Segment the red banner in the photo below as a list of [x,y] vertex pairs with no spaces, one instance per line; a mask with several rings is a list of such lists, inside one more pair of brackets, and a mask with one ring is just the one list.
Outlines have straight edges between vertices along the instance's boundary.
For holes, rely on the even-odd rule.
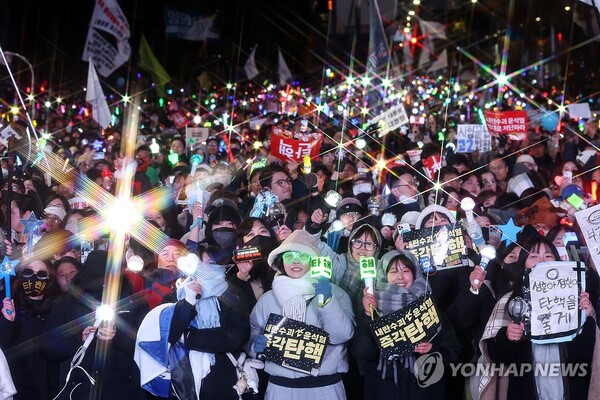
[[527,111],[506,111],[502,112],[488,111],[484,111],[487,128],[490,134],[496,136],[504,134],[510,134],[527,133]]
[[321,148],[322,140],[322,135],[319,133],[312,133],[292,132],[273,126],[271,136],[270,153],[271,155],[284,161],[291,159],[297,162],[302,162],[304,156],[309,154],[312,159],[318,157]]

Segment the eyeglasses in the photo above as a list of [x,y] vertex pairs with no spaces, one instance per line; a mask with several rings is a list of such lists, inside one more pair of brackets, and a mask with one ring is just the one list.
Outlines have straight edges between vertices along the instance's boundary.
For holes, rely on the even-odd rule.
[[359,249],[364,247],[365,250],[370,251],[374,250],[376,246],[375,243],[371,242],[364,242],[360,240],[354,238],[351,242],[353,248],[355,249]]
[[283,261],[288,264],[292,263],[293,261],[297,259],[301,264],[307,264],[309,263],[311,259],[311,255],[310,255],[306,253],[295,251],[289,251],[283,254]]
[[282,179],[274,182],[274,184],[278,185],[278,186],[282,187],[286,185],[290,185],[292,184],[292,180],[289,178],[285,179]]
[[404,184],[399,184],[393,187],[403,187],[407,186],[412,187],[418,187],[419,185],[419,181],[413,179],[413,180],[405,182]]
[[41,280],[47,280],[49,277],[48,272],[43,270],[38,270],[40,271],[35,272],[30,268],[24,268],[22,272],[22,277],[26,279],[27,279],[31,278],[34,274]]

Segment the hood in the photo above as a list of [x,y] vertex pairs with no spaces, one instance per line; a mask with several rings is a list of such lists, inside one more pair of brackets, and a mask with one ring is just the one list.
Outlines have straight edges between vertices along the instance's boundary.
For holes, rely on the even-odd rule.
[[352,247],[351,242],[358,231],[360,229],[366,226],[372,230],[375,234],[377,246],[377,250],[374,256],[376,259],[379,258],[379,254],[381,253],[383,240],[379,231],[372,225],[368,223],[357,224],[359,225],[355,224],[354,228],[351,232],[348,238],[348,244],[347,257],[348,261],[354,260],[351,256],[351,249]]

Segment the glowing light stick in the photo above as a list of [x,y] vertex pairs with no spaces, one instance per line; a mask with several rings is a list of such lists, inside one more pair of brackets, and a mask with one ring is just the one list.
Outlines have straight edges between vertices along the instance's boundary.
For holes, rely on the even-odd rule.
[[142,271],[144,266],[144,262],[142,258],[141,257],[137,255],[132,255],[134,256],[130,256],[127,260],[127,269],[133,272],[140,272]]
[[160,147],[158,143],[157,143],[155,138],[152,138],[152,143],[151,141],[150,147],[149,145],[152,154],[158,154],[159,152]]
[[110,191],[112,186],[112,174],[110,170],[108,169],[104,169],[101,174],[103,179],[103,185],[102,185],[105,190]]
[[514,322],[514,323],[518,324],[523,321],[524,317],[531,309],[530,305],[528,301],[521,297],[516,297],[508,303],[508,311],[509,315]]
[[[481,260],[479,266],[485,271],[490,261],[496,257],[496,251],[494,247],[490,245],[485,245],[481,250]],[[475,279],[474,282],[475,285],[477,285],[481,282],[477,279]]]
[[584,200],[576,194],[574,192],[573,194],[569,196],[566,200],[567,202],[577,210],[582,209],[582,206],[584,206]]
[[374,280],[376,276],[376,265],[374,257],[360,257],[359,262],[361,279],[365,280],[365,285],[368,289],[367,290],[370,294],[374,295]]
[[197,269],[197,267],[200,262],[199,258],[195,253],[191,253],[186,256],[182,256],[178,259],[177,264],[177,268],[184,273],[189,276],[193,276]]
[[203,159],[201,155],[197,154],[193,154],[190,159],[192,166],[190,175],[193,177],[194,176],[198,166],[202,163]]
[[[10,276],[15,276],[15,268],[19,261],[17,260],[10,260],[6,255],[2,261],[0,272],[0,279],[4,277],[5,291],[5,297],[10,300],[11,298]],[[8,315],[12,314],[12,310],[7,310]]]
[[[316,278],[323,277],[330,280],[332,275],[332,263],[330,257],[312,257],[310,263],[311,277]],[[318,294],[318,304],[323,305],[325,300],[323,294]]]
[[305,155],[303,158],[303,169],[305,174],[309,174],[311,171],[311,160],[310,155]]
[[461,207],[465,212],[467,220],[467,230],[472,240],[474,245],[481,250],[485,246],[485,242],[481,228],[477,222],[474,217],[473,210],[475,203],[473,199],[469,197],[465,197],[461,202]]
[[[115,319],[115,312],[109,305],[103,304],[98,307],[96,311],[96,319],[94,325],[97,329],[102,322],[109,322]],[[92,331],[88,336],[84,343],[82,347],[84,351],[82,352],[84,353],[94,339],[96,332]]]

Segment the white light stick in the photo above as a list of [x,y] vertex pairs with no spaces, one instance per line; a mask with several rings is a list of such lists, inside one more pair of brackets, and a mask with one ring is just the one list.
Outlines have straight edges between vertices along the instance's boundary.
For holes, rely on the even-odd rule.
[[143,268],[144,264],[143,260],[140,256],[136,255],[132,255],[134,256],[130,256],[127,260],[127,269],[133,272],[141,272]]
[[[96,313],[96,318],[94,326],[97,329],[102,322],[109,322],[115,319],[115,312],[109,305],[103,304],[97,308]],[[96,331],[92,331],[88,336],[83,345],[83,350],[87,349],[95,337]]]
[[[496,257],[496,251],[494,247],[490,245],[485,245],[481,250],[481,260],[479,266],[485,271],[490,261]],[[481,282],[477,279],[475,279],[474,282],[475,285],[477,285]]]
[[198,264],[200,263],[200,259],[195,253],[190,253],[186,256],[182,256],[178,259],[177,264],[178,269],[187,275],[193,277],[197,269]]
[[360,257],[359,262],[361,278],[365,281],[365,285],[368,289],[367,290],[370,294],[374,295],[374,280],[376,276],[376,272],[375,257]]
[[475,203],[473,199],[469,197],[464,197],[461,202],[461,208],[465,211],[467,222],[467,230],[474,244],[477,248],[481,249],[485,246],[485,242],[481,228],[477,222],[474,217],[473,210]]

